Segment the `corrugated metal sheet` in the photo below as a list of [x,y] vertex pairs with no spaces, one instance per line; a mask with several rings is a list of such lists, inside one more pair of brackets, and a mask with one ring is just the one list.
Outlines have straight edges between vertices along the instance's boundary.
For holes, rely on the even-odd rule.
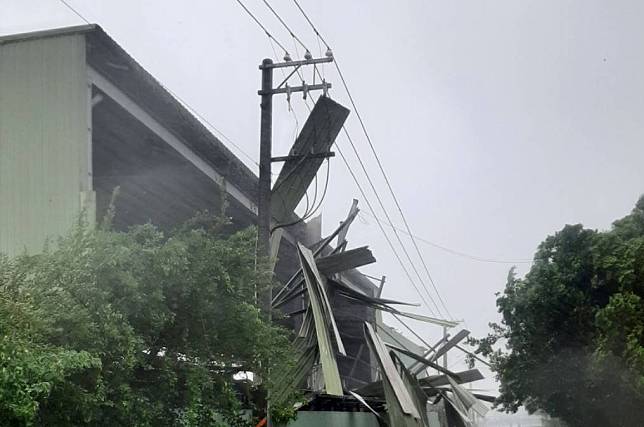
[[32,252],[40,250],[46,238],[66,233],[80,215],[82,201],[88,203],[90,220],[93,209],[93,196],[89,177],[88,94],[85,59],[85,41],[81,34],[0,44],[0,252],[15,255],[25,250]]

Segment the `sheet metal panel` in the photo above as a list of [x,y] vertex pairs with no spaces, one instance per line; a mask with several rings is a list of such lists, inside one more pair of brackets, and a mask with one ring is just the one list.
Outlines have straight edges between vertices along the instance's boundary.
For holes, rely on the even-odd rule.
[[52,237],[66,233],[78,218],[83,201],[87,202],[90,216],[94,209],[88,158],[88,92],[85,63],[85,44],[83,35],[75,34],[63,36],[0,44],[0,251],[11,256],[25,251],[34,252],[41,249],[47,237]]
[[[321,96],[318,100],[288,155],[299,156],[314,153],[323,153],[328,152],[336,138],[349,114],[349,110],[327,97]],[[272,216],[279,221],[288,221],[294,210],[301,200],[321,165],[324,159],[320,158],[299,158],[286,161],[273,187],[272,202]]]

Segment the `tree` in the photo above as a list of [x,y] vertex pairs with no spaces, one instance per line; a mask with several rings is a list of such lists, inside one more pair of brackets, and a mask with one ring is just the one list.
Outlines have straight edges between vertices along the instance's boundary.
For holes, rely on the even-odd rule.
[[251,407],[272,384],[263,384],[260,390],[245,389],[232,378],[238,371],[249,371],[261,379],[276,364],[291,364],[294,357],[287,331],[264,321],[254,303],[256,279],[255,262],[255,232],[252,228],[226,237],[200,219],[171,232],[163,232],[151,225],[136,226],[127,232],[117,232],[104,229],[90,230],[83,226],[38,255],[0,258],[0,425],[13,426],[33,425],[186,426],[245,425],[242,409]]
[[495,404],[507,412],[515,412],[522,404],[531,412],[541,409],[573,426],[617,426],[636,425],[644,417],[644,198],[642,196],[630,215],[614,223],[611,230],[603,232],[585,229],[580,225],[567,225],[553,236],[549,236],[538,248],[530,271],[520,280],[511,269],[504,292],[497,298],[497,307],[502,316],[502,325],[492,324],[492,331],[486,338],[470,341],[479,346],[478,351],[490,357],[500,385],[500,395]]

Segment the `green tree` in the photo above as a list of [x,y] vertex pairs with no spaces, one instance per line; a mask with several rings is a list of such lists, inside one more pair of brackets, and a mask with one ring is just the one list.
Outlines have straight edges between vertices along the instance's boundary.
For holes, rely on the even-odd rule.
[[623,426],[638,425],[644,418],[644,240],[644,196],[629,216],[614,222],[611,230],[603,232],[585,229],[580,225],[568,225],[540,244],[534,258],[534,264],[524,278],[518,278],[511,269],[504,292],[497,298],[497,306],[502,316],[502,325],[492,324],[492,331],[486,338],[470,341],[479,346],[478,351],[490,357],[500,385],[500,395],[495,405],[509,412],[516,411],[522,404],[531,412],[541,409],[573,426]]
[[252,407],[271,385],[241,387],[232,377],[238,371],[250,371],[258,378],[265,378],[268,370],[279,364],[292,363],[294,356],[287,331],[264,321],[254,303],[257,279],[255,268],[255,231],[251,229],[226,237],[201,218],[172,232],[163,232],[151,225],[137,226],[125,233],[102,229],[90,230],[82,226],[38,255],[0,258],[0,425],[186,426],[248,425],[242,418],[242,409]]

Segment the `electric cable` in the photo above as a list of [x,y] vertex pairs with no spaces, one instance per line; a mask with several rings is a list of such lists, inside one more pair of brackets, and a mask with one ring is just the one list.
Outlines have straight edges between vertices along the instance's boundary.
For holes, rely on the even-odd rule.
[[[423,302],[430,313],[435,316],[436,314],[434,313],[426,299],[420,291],[420,290],[413,280],[410,274],[398,253],[381,223],[377,219],[377,223],[381,231],[399,264],[410,282]],[[373,206],[372,206],[356,176],[343,153],[339,145],[336,142],[335,146],[343,161],[354,181],[358,189],[369,209],[374,212]]]
[[[365,125],[354,100],[351,94],[343,74],[342,73],[336,57],[334,62],[336,69],[358,119],[373,154],[376,159],[378,165],[393,199],[400,214],[404,224],[410,235],[413,245],[422,264],[426,274],[430,282],[442,305],[449,317],[453,318],[444,301],[431,274],[423,256],[412,234],[408,223],[386,173],[369,135]],[[331,47],[326,42],[310,19],[297,0],[293,0],[296,5],[317,36],[324,42],[328,49]],[[415,267],[412,261],[412,266]]]
[[[416,284],[401,258],[387,233],[378,219],[376,221],[381,231],[399,264],[410,282],[425,305],[429,312],[434,316],[436,315]],[[344,163],[347,168],[367,205],[375,218],[375,212],[371,203],[358,180],[337,142],[333,142]],[[436,308],[438,308],[434,300],[425,288],[426,293],[430,298]],[[346,135],[350,142],[352,142],[350,136],[343,126]],[[311,112],[311,108],[305,99],[305,104]]]
[[227,142],[235,148],[245,157],[258,167],[259,163],[249,154],[220,130],[216,127],[206,118],[193,107],[177,94],[166,86],[160,83],[159,83],[162,87],[187,108],[191,112],[204,123],[223,138]]
[[305,51],[310,53],[310,51],[299,38],[295,34],[281,17],[273,8],[267,0],[263,0],[263,2],[268,8],[284,27],[289,33],[293,39],[297,40],[297,41],[305,50]]
[[[410,237],[413,245],[434,290],[439,299],[442,306],[450,318],[454,319],[446,305],[437,287],[433,278],[430,273],[426,262],[417,244],[398,200],[394,192],[388,177],[371,141],[371,139],[368,133],[344,78],[342,74],[336,58],[334,62],[340,78],[350,100],[352,106],[360,123],[369,145],[387,185],[387,186]],[[415,270],[415,266],[410,258],[410,262]],[[389,224],[393,227],[393,223],[389,220]],[[358,156],[357,150],[354,150]],[[388,214],[385,216],[389,219]],[[398,236],[396,231],[396,236]]]
[[[396,230],[392,228],[404,252],[416,273],[420,280],[427,295],[430,299],[436,308],[440,316],[442,316],[440,308],[438,306],[420,277],[420,275],[417,270],[406,249]],[[377,198],[378,198],[382,208],[386,216],[388,216],[388,214],[382,203],[373,183],[371,181],[370,177],[366,171],[362,162],[348,133],[344,127],[344,130],[348,138],[351,142],[355,152],[359,159],[363,168],[363,170],[369,181],[373,191]],[[255,17],[243,4],[240,0],[237,0],[238,2],[246,11],[258,24],[265,32],[271,38],[286,52],[287,52],[285,48],[273,37],[268,32],[264,26]],[[308,51],[306,47],[296,35],[292,32],[288,26],[275,11],[266,0],[264,2],[290,33],[292,36],[294,38]],[[428,309],[430,309],[429,305],[425,299],[420,292],[418,288],[415,284],[411,278],[411,276],[408,271],[404,266],[404,264],[397,253],[393,248],[393,244],[391,244],[392,249],[397,258],[398,258],[401,265],[406,272],[408,277],[425,303]],[[329,48],[328,44],[326,42],[316,29],[315,29],[310,20],[307,16],[305,16],[307,20],[312,27],[316,33],[325,44]],[[439,297],[447,313],[451,316],[440,296],[438,293],[438,297]],[[381,230],[387,239],[391,243],[386,233],[381,226]],[[346,85],[346,80],[345,82],[342,76],[341,77],[345,85],[345,88],[350,96],[350,93],[348,92],[348,88]],[[348,167],[348,163],[346,160],[342,154],[344,162]],[[301,7],[296,3],[301,12],[305,15]],[[436,292],[438,292],[435,285],[432,280],[432,283]],[[363,197],[365,197],[365,201],[369,202],[368,200],[363,192]],[[301,79],[301,75],[298,69],[298,75]],[[352,104],[357,111],[354,104],[356,103],[352,102]],[[357,179],[354,179],[356,181],[357,185],[358,183]],[[375,213],[372,208],[372,213],[376,214]],[[298,220],[296,223],[301,221]],[[351,101],[354,101],[352,99],[351,97]],[[351,172],[353,176],[353,172],[351,171]],[[272,230],[274,231],[276,229],[276,228]],[[389,222],[391,223],[391,219]],[[307,106],[308,108],[308,103]],[[431,276],[430,279],[431,281]]]
[[[435,243],[417,235],[413,236],[419,241],[427,244],[433,247],[451,254],[475,261],[487,263],[512,264],[517,264],[532,263],[534,261],[526,258],[510,259],[499,259],[483,257],[466,253]],[[397,230],[405,234],[409,235],[407,231],[398,226],[393,225]],[[365,212],[365,214],[373,218],[373,216],[369,213]],[[361,211],[360,215],[362,215]]]
[[309,24],[318,38],[324,43],[327,49],[331,49],[329,45],[322,36],[316,28],[305,12],[299,4],[297,0],[293,0],[295,4]]
[[290,223],[280,224],[276,225],[270,230],[270,234],[271,234],[278,229],[292,226],[304,221],[310,218],[318,211],[321,206],[323,202],[327,192],[330,174],[330,169],[328,166],[328,158],[327,161],[327,171],[324,189],[320,200],[317,206],[313,208],[309,214],[303,216],[297,220]]
[[271,35],[266,28],[252,13],[243,3],[241,0],[236,0],[239,4],[246,12],[260,27],[270,39],[274,40],[279,47],[284,51],[284,53],[288,55],[288,51],[286,49],[275,37]]
[[67,1],[63,0],[58,0],[63,4],[71,11],[85,22],[86,24],[91,25],[90,21],[85,18],[82,14],[70,5]]
[[[345,127],[343,127],[344,132],[360,165],[375,196],[390,226],[393,226],[392,221],[376,188],[361,158],[353,141]],[[444,316],[433,297],[431,295],[420,275],[406,247],[396,229],[392,228],[395,236],[406,257],[427,295],[434,305],[440,317]],[[453,318],[449,312],[446,313]]]
[[[259,166],[258,162],[225,134],[215,126],[186,101],[164,85],[159,82],[159,85],[169,93],[188,109],[193,114],[216,133],[220,135],[225,141],[238,150],[238,152],[249,160],[255,165]],[[91,25],[90,21],[85,18],[79,11],[74,8],[65,0],[58,0],[62,4],[88,24]]]

